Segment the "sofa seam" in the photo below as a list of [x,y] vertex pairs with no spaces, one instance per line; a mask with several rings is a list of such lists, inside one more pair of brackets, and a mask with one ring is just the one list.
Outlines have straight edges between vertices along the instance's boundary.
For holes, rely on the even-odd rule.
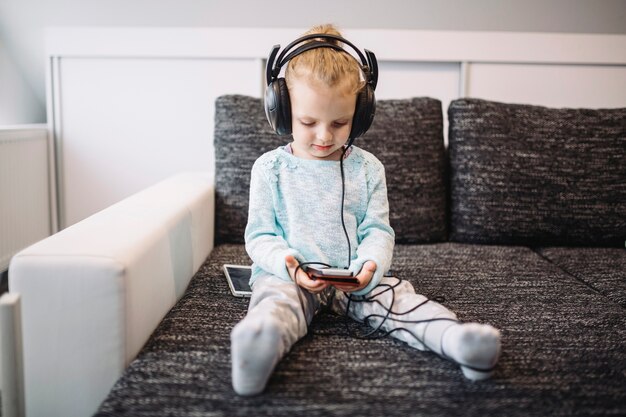
[[583,284],[590,289],[602,297],[606,301],[608,301],[616,305],[621,309],[626,310],[626,308],[609,297],[602,292],[602,291],[572,272],[560,265],[555,262],[551,259],[544,255],[539,251],[537,247],[530,247],[531,251],[532,251],[542,259],[550,264],[554,266],[567,275],[573,278],[577,281]]

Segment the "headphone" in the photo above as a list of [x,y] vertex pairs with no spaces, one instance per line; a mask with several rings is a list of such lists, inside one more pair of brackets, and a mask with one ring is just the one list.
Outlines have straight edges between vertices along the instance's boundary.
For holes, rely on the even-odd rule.
[[[265,112],[269,123],[274,131],[281,136],[290,135],[292,131],[291,105],[286,80],[278,77],[283,66],[294,57],[312,49],[324,47],[347,53],[351,56],[345,49],[329,41],[337,40],[351,47],[359,57],[361,70],[365,79],[365,85],[358,94],[348,143],[346,148],[350,147],[355,139],[365,133],[371,125],[375,114],[376,105],[374,91],[377,85],[378,73],[378,66],[375,54],[365,48],[365,56],[350,42],[342,37],[330,34],[310,34],[299,38],[291,43],[277,56],[281,45],[275,45],[270,53],[266,67],[266,76],[267,86],[265,94]],[[305,43],[288,53],[292,49],[296,46],[311,39],[316,39]]]

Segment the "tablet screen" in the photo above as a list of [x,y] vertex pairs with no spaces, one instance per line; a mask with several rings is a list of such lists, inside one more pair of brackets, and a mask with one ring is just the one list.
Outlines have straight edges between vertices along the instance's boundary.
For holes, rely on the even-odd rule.
[[229,286],[233,295],[241,297],[249,297],[252,291],[250,287],[249,282],[251,275],[251,267],[247,266],[226,264],[224,266],[224,272],[229,284]]

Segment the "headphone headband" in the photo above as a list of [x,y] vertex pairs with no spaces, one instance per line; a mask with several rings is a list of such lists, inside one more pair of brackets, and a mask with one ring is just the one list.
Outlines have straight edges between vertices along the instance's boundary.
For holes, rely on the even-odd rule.
[[280,45],[274,45],[267,62],[266,71],[266,81],[268,85],[278,77],[281,69],[289,60],[302,53],[312,49],[323,47],[327,47],[348,53],[343,47],[327,41],[317,41],[309,42],[299,47],[294,51],[285,56],[288,52],[296,46],[308,40],[320,38],[330,40],[336,40],[351,47],[357,54],[361,63],[361,67],[367,82],[375,89],[377,82],[378,75],[377,70],[378,68],[375,56],[371,51],[365,49],[365,55],[353,44],[346,39],[340,36],[329,34],[310,34],[301,37],[292,42],[276,57],[280,49]]

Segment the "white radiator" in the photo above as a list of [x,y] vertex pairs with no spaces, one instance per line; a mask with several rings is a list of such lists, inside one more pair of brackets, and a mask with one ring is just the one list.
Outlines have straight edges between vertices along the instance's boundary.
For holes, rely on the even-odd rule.
[[27,125],[29,126],[0,127],[0,272],[7,269],[12,256],[25,247],[52,234],[52,218],[50,188],[50,170],[48,144],[48,133],[45,125]]

